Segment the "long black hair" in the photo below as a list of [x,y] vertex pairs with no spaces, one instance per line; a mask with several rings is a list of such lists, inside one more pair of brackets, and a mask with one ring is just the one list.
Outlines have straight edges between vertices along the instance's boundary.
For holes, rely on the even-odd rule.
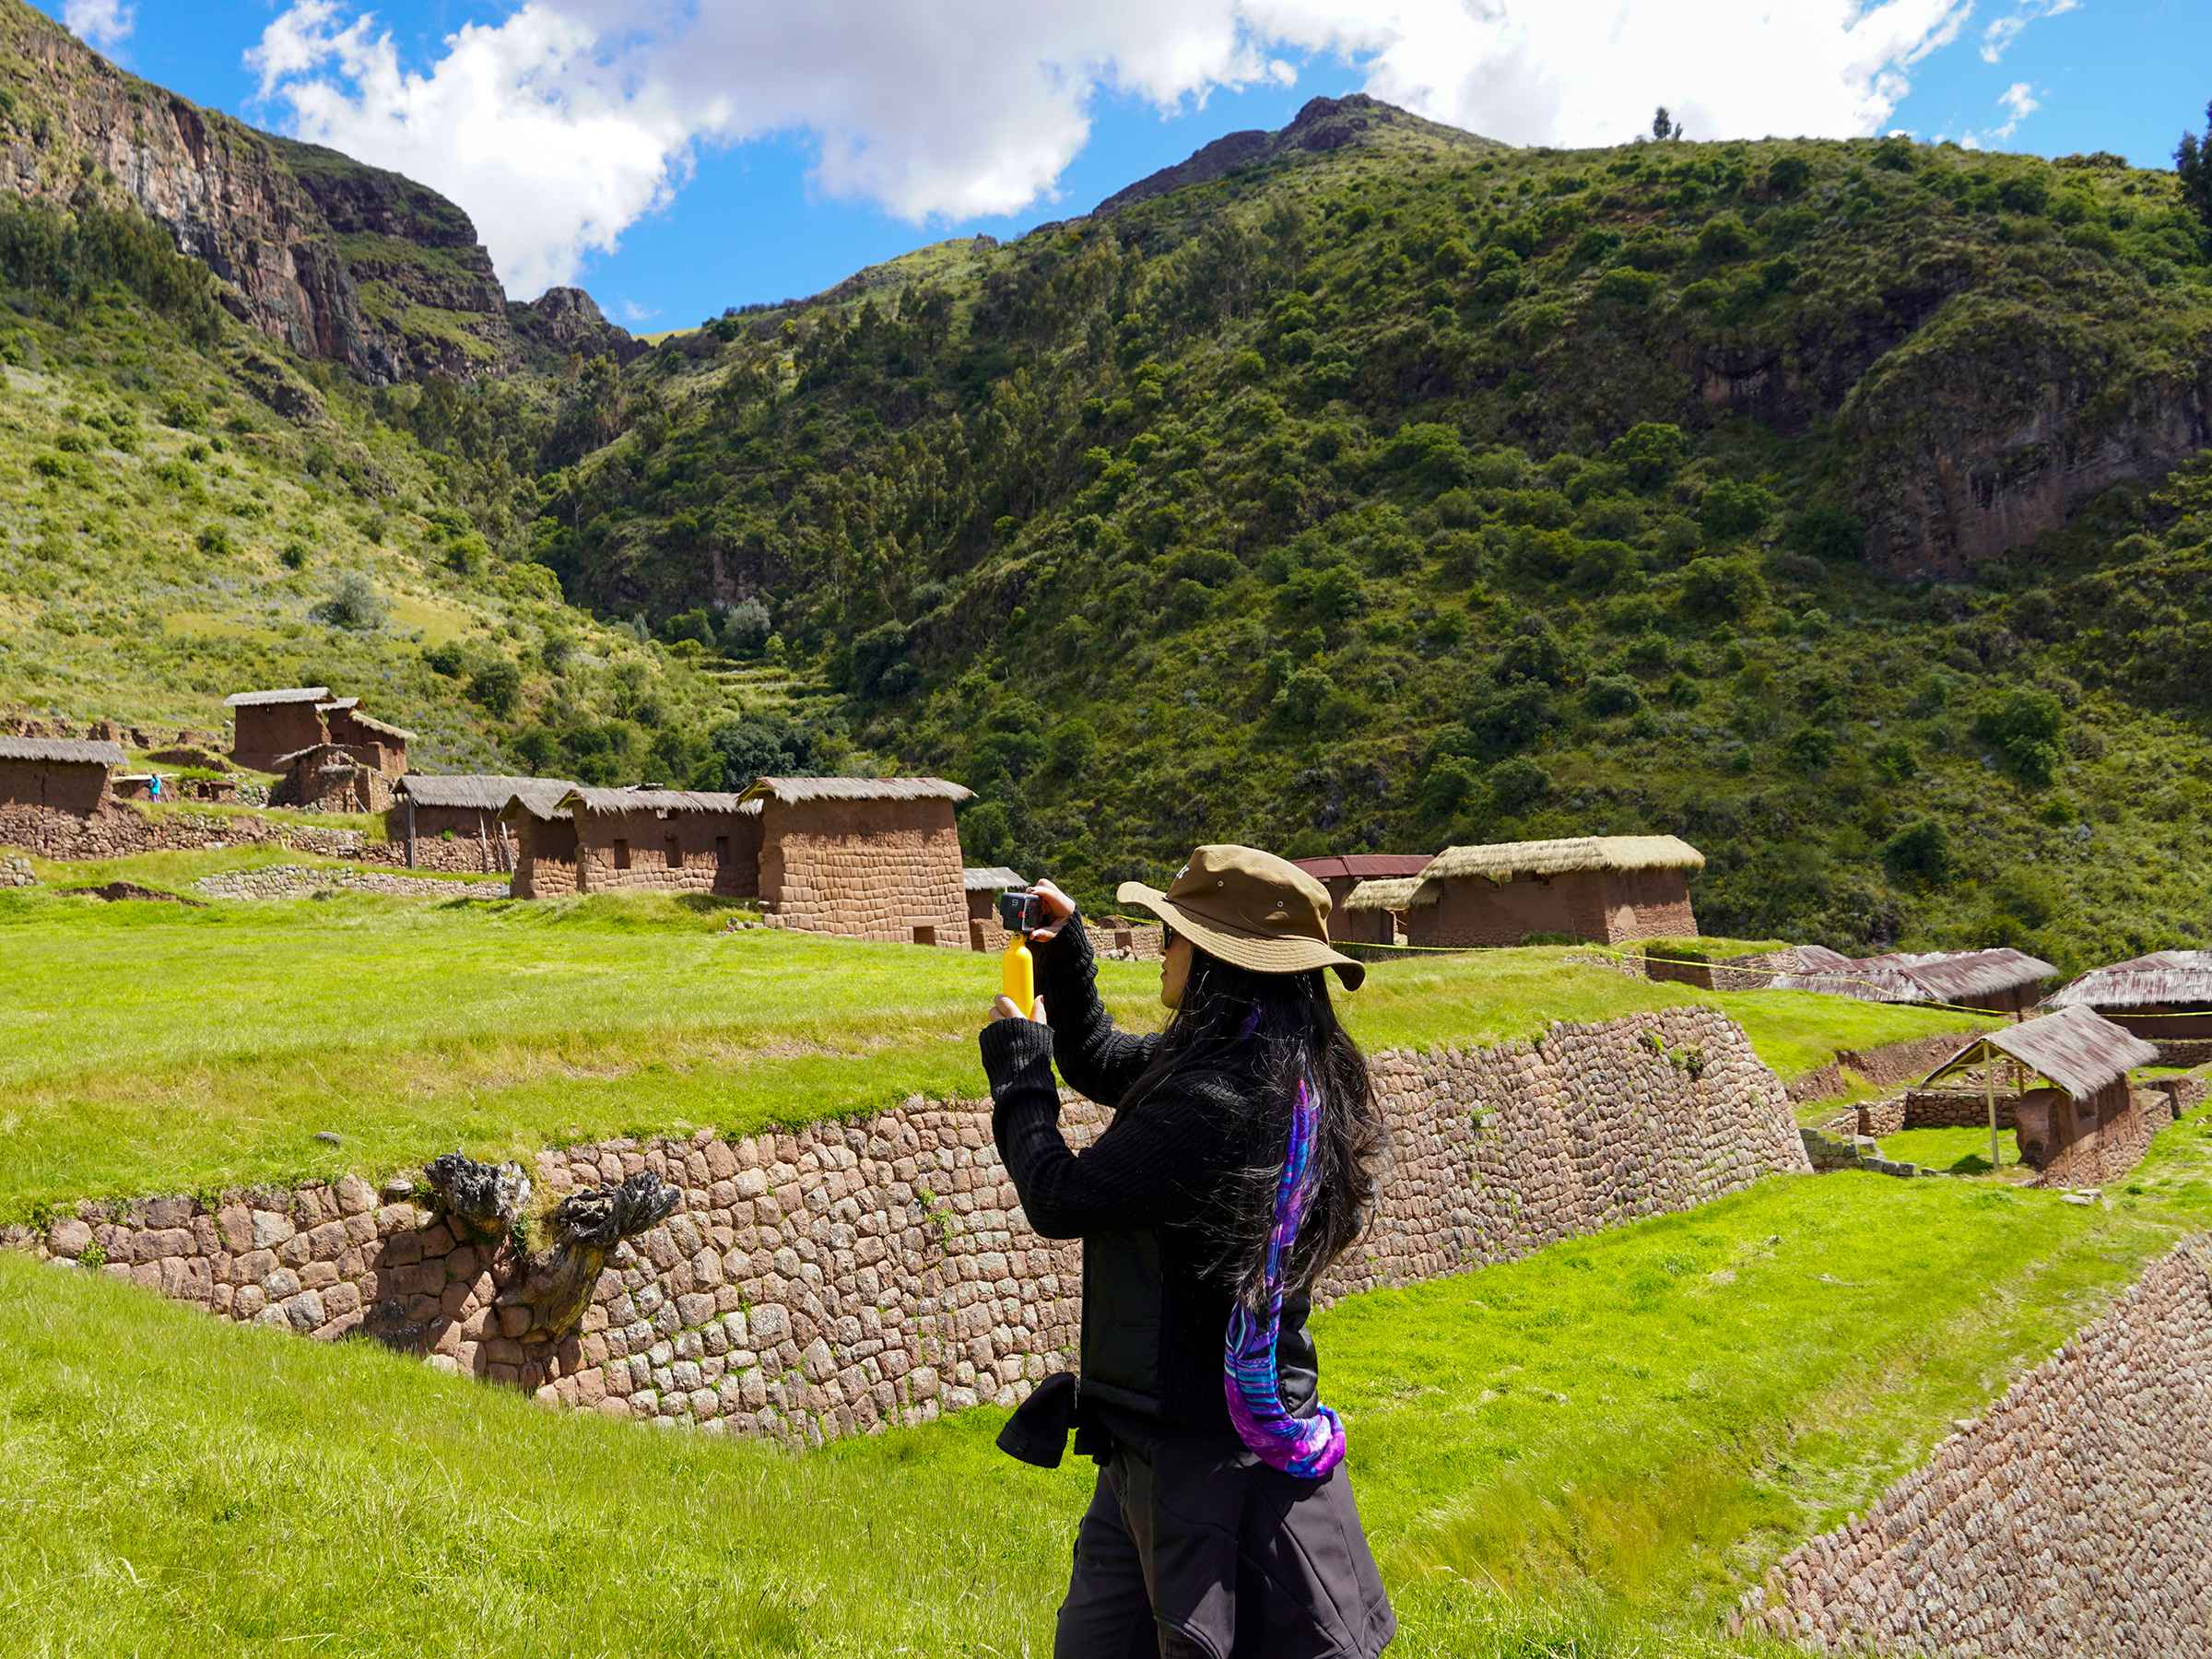
[[1153,1058],[1121,1104],[1126,1108],[1168,1085],[1179,1074],[1201,1070],[1232,1073],[1251,1080],[1239,1093],[1240,1118],[1226,1128],[1232,1143],[1250,1149],[1250,1161],[1216,1198],[1210,1227],[1218,1243],[1213,1276],[1248,1307],[1263,1312],[1266,1301],[1265,1259],[1299,1080],[1305,1079],[1318,1117],[1308,1169],[1309,1197],[1305,1217],[1282,1273],[1285,1294],[1301,1292],[1359,1236],[1367,1224],[1376,1185],[1374,1169],[1387,1140],[1365,1058],[1335,1018],[1324,971],[1261,973],[1222,960],[1193,943],[1190,976]]

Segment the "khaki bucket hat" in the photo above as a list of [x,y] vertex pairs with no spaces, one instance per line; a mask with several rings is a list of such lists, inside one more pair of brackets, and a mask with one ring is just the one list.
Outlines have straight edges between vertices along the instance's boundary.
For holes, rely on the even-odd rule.
[[1321,883],[1279,856],[1253,848],[1230,843],[1199,846],[1165,892],[1137,882],[1122,883],[1116,893],[1119,902],[1141,905],[1161,917],[1169,926],[1220,959],[1259,973],[1286,973],[1330,967],[1339,974],[1347,990],[1357,990],[1365,979],[1365,965],[1333,949],[1326,931],[1332,899]]

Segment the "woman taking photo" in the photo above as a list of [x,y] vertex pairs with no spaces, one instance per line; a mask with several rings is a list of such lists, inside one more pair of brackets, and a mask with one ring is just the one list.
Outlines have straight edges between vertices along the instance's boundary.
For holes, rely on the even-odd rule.
[[[1076,1536],[1074,1575],[1056,1626],[1055,1659],[1129,1659],[1153,1654],[1238,1659],[1374,1658],[1395,1630],[1344,1471],[1345,1427],[1319,1397],[1316,1350],[1305,1325],[1312,1282],[1363,1229],[1383,1134],[1364,1059],[1335,1020],[1325,971],[1356,990],[1366,970],[1328,945],[1326,889],[1288,862],[1248,847],[1201,846],[1166,892],[1126,883],[1117,898],[1153,910],[1167,930],[1160,999],[1173,1012],[1163,1033],[1137,1038],[1116,1030],[1098,998],[1091,948],[1071,902],[1051,883],[1038,883],[1047,924],[1034,933],[1039,1003],[1024,1011],[1002,996],[981,1041],[998,1147],[1031,1226],[1042,1236],[1084,1241],[1080,1371],[1047,1378],[1008,1424],[1000,1443],[1024,1460],[1056,1466],[1067,1441],[1100,1463],[1099,1485]],[[1059,1130],[1054,1065],[1068,1087],[1114,1110],[1112,1124],[1085,1152],[1071,1151]]]

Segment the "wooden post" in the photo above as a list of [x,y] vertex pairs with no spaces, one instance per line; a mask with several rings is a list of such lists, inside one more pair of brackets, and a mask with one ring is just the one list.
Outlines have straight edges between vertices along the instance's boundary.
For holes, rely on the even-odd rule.
[[1985,1042],[1984,1049],[1984,1089],[1990,1134],[1990,1162],[1993,1171],[1998,1167],[2000,1154],[1994,1084],[1995,1050]]

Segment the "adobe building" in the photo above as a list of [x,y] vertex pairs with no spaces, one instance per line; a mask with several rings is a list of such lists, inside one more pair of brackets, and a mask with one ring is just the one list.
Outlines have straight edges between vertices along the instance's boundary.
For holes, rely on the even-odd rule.
[[[1347,913],[1347,900],[1361,882],[1371,880],[1400,880],[1420,876],[1431,861],[1430,854],[1352,853],[1295,859],[1290,862],[1323,884],[1332,900],[1328,932],[1333,940],[1355,939],[1355,934],[1347,930],[1356,926],[1361,931],[1359,942],[1378,942],[1370,937],[1378,926],[1371,912],[1356,921]],[[1389,943],[1387,935],[1379,942]]]
[[[518,823],[503,816],[519,795],[549,809],[578,786],[573,781],[496,774],[440,775],[408,774],[396,781],[388,828],[391,839],[404,846],[407,867],[432,862],[444,868],[453,867],[451,859],[431,856],[430,847],[477,849],[475,867],[489,870],[510,868],[495,850],[501,844],[503,826],[510,841],[519,838]],[[566,847],[567,862],[573,864],[572,832]]]
[[[2159,1127],[2173,1119],[2170,1096],[2147,1091],[2139,1098],[2130,1086],[2129,1071],[2159,1062],[2159,1050],[2087,1007],[2070,1006],[2050,1015],[1977,1036],[1929,1076],[1924,1087],[1965,1071],[1983,1077],[1991,1120],[2000,1124],[2008,1115],[2015,1125],[2022,1161],[2041,1172],[2040,1185],[2093,1185],[2123,1177],[2139,1162]],[[2015,1063],[2036,1085],[2015,1093],[1995,1088],[1994,1075],[2006,1060]]]
[[119,744],[104,741],[0,736],[0,808],[21,808],[88,820],[97,815],[111,797],[111,775],[126,763],[126,758]]
[[225,700],[225,707],[232,712],[234,723],[231,759],[240,766],[261,771],[280,771],[284,758],[330,740],[321,707],[332,700],[328,688],[312,687],[235,693]]
[[760,816],[734,794],[576,786],[547,807],[520,794],[512,804],[520,834],[512,893],[517,897],[551,897],[566,879],[579,894],[629,891],[693,892],[741,899],[758,896]]
[[1402,877],[1364,879],[1356,883],[1340,905],[1332,905],[1329,929],[1332,939],[1344,943],[1386,945],[1402,942],[1405,935],[1405,916],[1421,882],[1418,874]]
[[393,806],[394,795],[391,780],[378,765],[363,760],[353,747],[326,741],[279,758],[278,769],[283,774],[270,792],[269,806],[335,813],[382,813]]
[[2053,994],[2047,1005],[2054,1008],[2085,1007],[2160,1048],[2170,1065],[2196,1065],[2212,1056],[2212,951],[2170,949],[2092,971]]
[[1552,935],[1612,945],[1698,934],[1686,878],[1704,865],[1703,854],[1675,836],[1589,837],[1448,848],[1426,866],[1406,912],[1406,941],[1414,946],[1453,947],[1514,946],[1534,935]]
[[407,747],[416,734],[365,714],[359,707],[359,698],[337,699],[319,705],[317,711],[324,719],[329,742],[350,750],[358,760],[393,780],[407,772]]
[[954,807],[973,796],[966,787],[936,778],[761,778],[746,791],[742,801],[759,814],[758,896],[778,926],[855,937],[963,947],[970,943],[969,904]]
[[968,940],[971,948],[981,951],[1005,950],[1010,941],[999,920],[996,902],[1001,893],[1029,885],[1018,873],[1005,866],[971,866],[963,868],[962,875],[968,907]]
[[524,900],[556,899],[580,891],[577,830],[573,812],[560,803],[572,792],[572,785],[552,797],[535,791],[515,791],[499,815],[500,825],[512,842],[513,861],[510,882],[510,897]]
[[1907,1004],[1939,1004],[2021,1018],[2037,1004],[2042,984],[2058,973],[2054,965],[2007,947],[1959,953],[1891,953],[1855,959],[1822,947],[1799,946],[1792,950],[1796,966],[1773,974],[1767,988],[1820,993],[1865,1001]]

